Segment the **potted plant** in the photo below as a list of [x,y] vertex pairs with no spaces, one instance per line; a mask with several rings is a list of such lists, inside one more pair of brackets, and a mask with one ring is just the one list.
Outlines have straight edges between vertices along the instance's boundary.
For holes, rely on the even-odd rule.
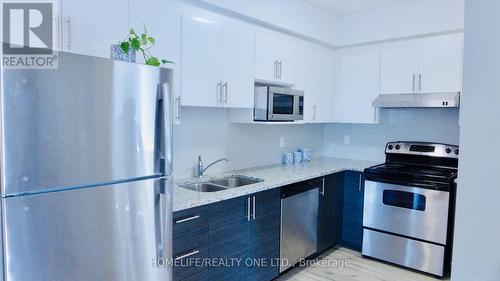
[[135,62],[136,58],[136,52],[139,52],[144,58],[146,65],[159,66],[163,64],[173,63],[174,62],[164,59],[160,59],[156,57],[151,54],[150,49],[154,47],[155,41],[153,37],[147,35],[147,30],[145,25],[144,27],[144,33],[140,34],[140,35],[135,32],[133,28],[131,28],[125,39],[119,43],[111,46],[111,58],[113,59],[127,61],[131,62]]

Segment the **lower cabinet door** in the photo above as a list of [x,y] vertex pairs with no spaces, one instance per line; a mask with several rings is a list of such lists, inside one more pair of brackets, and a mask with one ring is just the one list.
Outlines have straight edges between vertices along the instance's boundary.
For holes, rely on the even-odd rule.
[[341,242],[342,231],[344,184],[344,174],[342,171],[341,173],[337,173],[324,177],[324,186],[320,191],[318,217],[318,252],[322,252]]
[[363,173],[350,171],[345,172],[344,195],[343,220],[342,235],[342,245],[353,250],[361,251],[362,247],[363,231],[362,227],[363,221],[364,182],[364,178]]
[[247,260],[248,275],[246,280],[257,281],[266,281],[271,280],[279,276],[279,263],[278,259],[280,255],[279,249],[280,237],[280,202],[280,190],[277,188],[272,190],[261,192],[254,195],[250,196],[250,202],[252,202],[251,211],[252,217],[249,226],[249,257]]
[[218,280],[246,280],[247,272],[245,261],[248,256],[249,234],[248,201],[246,197],[240,197],[211,205],[209,219],[209,258],[212,263],[209,267],[209,280],[213,281]]

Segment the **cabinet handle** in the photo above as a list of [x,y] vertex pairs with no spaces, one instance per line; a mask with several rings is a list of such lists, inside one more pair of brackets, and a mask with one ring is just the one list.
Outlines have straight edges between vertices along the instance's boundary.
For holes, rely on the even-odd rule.
[[316,121],[317,108],[316,105],[313,105],[313,121]]
[[249,196],[247,199],[247,220],[250,221],[251,219],[251,199]]
[[180,121],[181,117],[181,106],[182,108],[181,101],[181,97],[179,96],[177,97],[176,98],[177,109],[176,116],[176,120],[179,121]]
[[422,90],[422,75],[423,74],[419,73],[419,92],[423,91]]
[[416,84],[415,86],[416,78],[416,74],[413,74],[413,78],[412,87],[413,92],[417,91],[416,90]]
[[194,251],[187,253],[183,255],[179,256],[175,258],[176,261],[192,256],[197,254],[201,251],[197,250],[194,250]]
[[358,191],[361,191],[362,187],[362,174],[359,175],[359,180]]
[[376,122],[377,120],[377,112],[378,108],[374,108],[374,112],[373,121]]
[[276,59],[274,62],[274,79],[276,80],[278,76],[277,75],[277,63],[278,63]]
[[71,34],[71,17],[66,17],[65,21],[67,26],[67,42],[66,46],[68,50],[70,50],[72,45],[71,38],[72,37]]
[[279,80],[283,79],[282,78],[282,62],[280,59],[279,64]]
[[325,178],[322,178],[322,189],[320,193],[322,196],[325,196]]
[[224,103],[227,104],[228,98],[228,82],[225,82],[223,86],[224,90]]
[[54,40],[54,44],[53,48],[56,50],[59,50],[61,46],[60,45],[60,31],[61,25],[59,22],[59,17],[57,16],[55,16],[53,20],[54,21],[55,31],[56,34]]
[[221,103],[222,93],[222,89],[221,91],[222,85],[222,81],[221,81],[217,83],[217,87],[216,91],[217,95],[217,103]]
[[200,218],[199,214],[194,216],[178,220],[175,221],[176,224],[178,224],[194,220]]
[[256,217],[256,198],[257,197],[253,196],[253,218],[255,221]]

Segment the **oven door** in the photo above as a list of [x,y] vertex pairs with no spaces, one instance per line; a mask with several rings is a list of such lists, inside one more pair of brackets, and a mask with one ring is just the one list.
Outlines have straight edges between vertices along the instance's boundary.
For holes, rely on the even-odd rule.
[[380,230],[436,243],[446,245],[449,205],[449,192],[421,188],[417,187],[392,184],[372,181],[365,181],[365,186],[363,227]]
[[300,91],[296,91],[284,88],[270,87],[269,91],[268,100],[268,120],[273,121],[288,121],[303,120],[303,95]]

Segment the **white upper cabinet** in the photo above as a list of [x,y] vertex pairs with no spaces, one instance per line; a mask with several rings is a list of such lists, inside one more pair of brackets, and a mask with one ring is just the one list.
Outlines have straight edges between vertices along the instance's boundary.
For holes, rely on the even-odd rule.
[[463,57],[463,34],[454,34],[452,35],[442,36],[420,40],[419,55],[419,80],[418,86],[419,92],[426,93],[453,92],[462,92],[462,77],[463,69],[462,65]]
[[304,91],[304,120],[309,123],[321,123],[332,122],[334,118],[334,72],[335,68],[333,50],[327,50],[326,48],[314,46],[308,44],[298,48],[296,55],[296,73],[295,88]]
[[223,19],[219,20],[189,15],[184,15],[182,21],[182,76],[181,80],[182,104],[187,106],[253,108],[254,70],[254,33],[243,25],[236,22],[223,22]]
[[94,0],[80,1],[82,0],[62,0],[61,6],[62,16],[61,18],[62,26],[61,30],[62,34],[62,47],[63,51],[82,54],[110,58],[110,46],[117,43],[125,38],[129,30],[128,5],[119,0],[110,0],[106,1]]
[[378,123],[377,111],[372,104],[379,94],[380,68],[380,55],[378,51],[365,51],[358,53],[341,53],[337,54],[336,69],[334,109],[334,121],[341,123]]
[[259,30],[256,35],[255,48],[255,79],[260,80],[279,82],[293,84],[295,81],[295,50],[296,40],[281,34],[280,33],[267,30]]
[[252,108],[254,104],[254,51],[255,33],[245,25],[234,22],[229,24],[225,23],[223,26],[223,41],[222,48],[223,52],[222,59],[223,83],[223,105],[227,107],[238,108]]
[[381,67],[380,94],[423,93],[461,92],[462,76],[462,49],[463,34],[454,34],[414,40],[398,43],[386,44],[381,47]]
[[182,104],[189,106],[205,106],[212,107],[222,104],[222,39],[222,26],[220,23],[207,19],[195,16],[187,15],[183,15],[182,18],[182,72],[181,77]]
[[414,43],[396,43],[391,45],[383,46],[381,54],[380,77],[380,92],[383,94],[390,94],[413,93],[416,89],[416,83],[418,68],[418,50]]

